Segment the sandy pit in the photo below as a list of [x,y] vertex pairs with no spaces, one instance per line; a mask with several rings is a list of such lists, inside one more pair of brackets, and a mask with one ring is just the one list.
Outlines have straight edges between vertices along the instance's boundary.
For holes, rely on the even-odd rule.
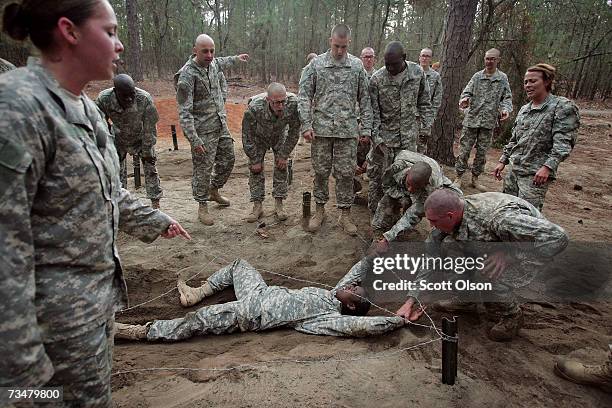
[[[433,330],[423,327],[407,327],[376,338],[356,339],[310,336],[287,329],[265,332],[202,337],[179,343],[152,343],[116,342],[112,381],[114,403],[119,407],[373,407],[421,406],[426,407],[524,407],[528,406],[591,407],[612,407],[612,398],[599,390],[576,385],[558,378],[552,372],[555,357],[569,355],[591,362],[602,362],[612,338],[612,303],[543,304],[531,303],[524,304],[526,323],[518,338],[510,343],[493,343],[486,338],[486,318],[477,315],[461,317],[459,333],[459,374],[455,386],[441,385],[441,342]],[[192,234],[193,241],[159,239],[150,246],[122,233],[118,239],[132,304],[138,307],[116,315],[119,322],[136,323],[179,317],[190,310],[180,306],[175,288],[177,276],[196,276],[191,283],[199,283],[214,271],[237,258],[244,258],[260,270],[267,283],[297,288],[309,285],[267,271],[278,272],[298,279],[334,285],[363,254],[371,235],[366,207],[354,206],[353,217],[359,227],[359,237],[347,237],[336,224],[338,211],[328,204],[328,217],[321,231],[314,235],[301,230],[301,192],[313,189],[309,145],[297,146],[294,155],[294,179],[286,204],[290,218],[279,224],[272,215],[271,178],[271,153],[266,158],[267,199],[264,203],[266,227],[258,233],[255,226],[242,220],[250,212],[247,160],[241,146],[240,126],[247,94],[261,92],[261,88],[231,87],[230,93],[239,94],[227,104],[229,124],[235,141],[236,165],[223,193],[233,202],[230,208],[211,207],[216,224],[208,228],[197,222],[197,203],[191,198],[191,158],[187,143],[179,129],[179,151],[171,150],[169,124],[178,124],[175,103],[169,86],[163,85],[154,94],[160,114],[158,152],[158,167],[164,191],[161,208],[176,219]],[[559,178],[549,190],[544,210],[546,216],[566,229],[573,240],[610,242],[612,205],[612,161],[609,147],[612,142],[612,111],[595,109],[595,114],[583,116],[579,142],[570,158],[560,166]],[[229,301],[234,298],[230,289],[205,300],[204,304]],[[424,220],[409,239],[424,239],[429,228]],[[493,190],[501,191],[501,184],[488,175],[481,181]],[[491,150],[487,170],[492,170],[500,151]],[[439,325],[442,314],[431,312],[430,317]],[[335,203],[332,180],[330,205]],[[143,187],[134,193],[145,198]],[[384,305],[394,311],[399,303]]]

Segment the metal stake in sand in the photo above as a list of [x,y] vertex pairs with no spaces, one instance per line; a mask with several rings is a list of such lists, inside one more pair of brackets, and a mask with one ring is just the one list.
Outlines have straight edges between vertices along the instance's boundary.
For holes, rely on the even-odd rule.
[[311,193],[309,192],[303,192],[303,200],[302,207],[303,219],[309,219],[311,215]]
[[138,155],[134,155],[133,158],[134,176],[134,180],[135,188],[137,189],[141,187],[140,163],[140,156]]
[[171,131],[174,148],[175,151],[178,150],[178,144],[175,125],[171,125]]
[[287,168],[287,184],[290,185],[292,184],[293,174],[293,163],[291,158],[288,159]]
[[[457,372],[457,354],[458,350],[457,329],[457,318],[453,317],[451,321],[446,318],[442,318],[442,331],[447,337],[442,340],[442,384],[454,385]],[[447,338],[451,337],[455,339]]]

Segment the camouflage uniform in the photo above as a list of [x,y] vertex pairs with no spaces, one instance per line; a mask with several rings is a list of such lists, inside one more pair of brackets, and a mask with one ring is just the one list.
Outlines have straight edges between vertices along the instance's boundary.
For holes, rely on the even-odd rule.
[[121,173],[121,180],[123,187],[127,189],[127,180],[126,157],[128,153],[132,155],[137,164],[141,157],[143,163],[147,196],[150,200],[158,200],[163,196],[159,177],[156,167],[156,157],[154,145],[156,144],[157,134],[156,127],[159,117],[151,95],[147,92],[139,88],[135,88],[135,98],[132,106],[124,108],[120,105],[113,88],[101,91],[96,101],[98,106],[105,115],[107,122],[110,118],[115,139],[115,145],[120,159]]
[[[504,148],[503,153],[499,161],[504,164],[512,164],[504,180],[504,193],[521,197],[541,210],[543,206],[545,195],[551,181],[555,179],[558,165],[568,157],[577,140],[577,131],[580,125],[578,109],[574,103],[568,99],[550,94],[540,106],[534,107],[531,102],[523,106],[518,113],[510,140]],[[549,179],[544,185],[538,186],[533,185],[533,177],[542,166],[548,167],[551,171]]]
[[228,84],[225,76],[223,72],[224,71],[218,71],[219,83],[221,93],[223,100],[224,104],[227,100],[228,92]]
[[260,331],[282,327],[291,327],[298,331],[309,334],[340,336],[365,336],[381,334],[403,326],[403,318],[396,316],[351,316],[341,314],[341,303],[335,296],[335,291],[350,284],[362,281],[365,277],[366,268],[362,268],[360,262],[354,266],[332,291],[313,287],[294,289],[267,285],[255,268],[243,260],[238,260],[214,273],[207,281],[215,292],[233,286],[237,301],[206,306],[181,318],[170,320],[155,320],[148,328],[147,339],[151,341],[158,340],[173,341],[187,339],[195,335],[216,334],[250,331]]
[[368,206],[372,215],[376,210],[378,202],[383,197],[382,182],[382,175],[386,168],[392,164],[395,156],[401,150],[407,150],[416,151],[419,128],[429,129],[431,125],[431,100],[429,92],[429,86],[420,66],[414,63],[406,61],[407,66],[404,71],[394,77],[390,75],[385,67],[378,70],[372,76],[369,88],[373,114],[372,146],[368,159],[368,176],[370,180],[368,195]]
[[[441,105],[443,90],[440,74],[436,71],[430,68],[429,70],[423,71],[429,86],[431,101],[431,113],[432,123],[436,119],[438,110]],[[423,129],[425,130],[419,133],[417,149],[419,153],[425,153],[427,145],[427,141],[430,136],[431,129]]]
[[0,74],[16,69],[15,65],[8,61],[4,59],[0,58]]
[[461,94],[460,99],[470,97],[470,103],[463,121],[463,127],[459,143],[459,154],[456,159],[455,168],[457,175],[461,176],[467,169],[467,164],[472,147],[476,146],[476,153],[472,167],[472,174],[477,177],[483,172],[486,161],[486,154],[491,144],[493,130],[497,124],[500,109],[509,113],[512,112],[512,94],[506,74],[498,70],[492,76],[486,76],[485,70],[475,73]]
[[[511,266],[506,269],[499,280],[491,282],[493,287],[492,296],[495,301],[484,305],[495,315],[513,315],[520,312],[515,300],[514,289],[528,285],[542,267],[545,259],[549,259],[566,248],[569,238],[564,229],[548,220],[532,205],[521,198],[498,192],[489,192],[464,196],[465,207],[462,222],[450,236],[451,240],[468,243],[473,242],[531,242],[536,243],[532,251],[539,259],[535,259],[519,262],[517,266]],[[434,228],[426,242],[441,242],[447,235]],[[415,280],[426,279],[432,273],[426,270],[420,270]],[[415,297],[419,291],[412,291],[408,294]]]
[[36,59],[30,59],[27,68],[20,68],[0,76],[0,262],[0,296],[3,302],[0,311],[0,386],[38,387],[43,386],[63,386],[67,405],[92,407],[111,406],[110,372],[112,357],[112,331],[115,311],[127,305],[127,293],[116,244],[119,229],[150,243],[171,224],[171,219],[163,213],[143,204],[120,186],[119,162],[112,138],[95,104],[85,96],[69,96]]
[[[243,148],[248,157],[250,165],[264,162],[265,153],[271,148],[274,154],[275,161],[278,159],[287,160],[299,137],[300,123],[297,108],[298,103],[297,96],[292,93],[287,93],[287,100],[282,117],[278,118],[272,111],[266,98],[266,93],[262,93],[249,99],[247,109],[244,114],[242,125]],[[252,202],[263,202],[265,195],[265,177],[263,171],[259,173],[250,172],[249,179],[249,185]],[[272,197],[285,199],[287,195],[287,169],[280,170],[274,165]]]
[[[462,194],[443,173],[442,169],[436,161],[420,153],[404,150],[397,154],[393,163],[384,173],[382,183],[385,194],[378,204],[372,223],[372,227],[377,230],[386,231],[383,235],[387,241],[392,242],[401,232],[411,230],[420,222],[425,214],[424,204],[429,194],[439,188],[451,188],[460,194]],[[406,174],[411,167],[418,162],[426,162],[432,169],[429,184],[422,190],[411,194],[406,188],[405,182]],[[400,218],[400,209],[402,202],[406,203],[407,209]]]
[[[313,59],[303,70],[299,85],[299,103],[298,108],[302,126],[301,133],[314,129],[315,138],[312,143],[311,150],[313,168],[315,172],[314,187],[314,197],[317,204],[325,204],[329,198],[329,176],[332,171],[336,182],[336,200],[339,208],[350,208],[353,202],[353,179],[355,168],[357,148],[357,137],[359,133],[363,136],[370,137],[371,133],[372,114],[368,89],[368,80],[362,62],[357,58],[348,53],[342,61],[335,61],[330,50]],[[358,115],[362,125],[358,126]]]
[[[201,66],[195,61],[195,57],[190,58],[182,68],[175,74],[174,78],[177,89],[177,99],[180,123],[184,133],[191,145],[193,166],[192,187],[193,197],[197,202],[206,203],[209,198],[209,188],[219,189],[227,182],[234,165],[235,158],[234,153],[233,140],[228,129],[224,101],[227,94],[221,86],[219,72],[232,66],[239,60],[238,56],[215,58],[207,68]],[[203,154],[195,153],[194,148],[202,145],[207,151]]]

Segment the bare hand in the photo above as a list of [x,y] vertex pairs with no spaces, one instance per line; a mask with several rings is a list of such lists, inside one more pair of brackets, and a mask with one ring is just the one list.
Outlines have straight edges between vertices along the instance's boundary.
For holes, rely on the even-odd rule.
[[203,145],[199,145],[199,146],[194,147],[194,151],[198,154],[202,154],[206,153],[206,149]]
[[238,55],[239,60],[243,62],[245,62],[249,61],[249,55],[247,54],[242,54]]
[[461,99],[459,103],[459,106],[461,109],[465,109],[469,107],[470,100],[467,96],[466,98]]
[[305,131],[302,135],[305,140],[311,142],[315,137],[313,130],[312,129],[310,130]]
[[170,239],[180,236],[187,240],[191,240],[191,237],[187,231],[176,221],[172,220],[172,222],[166,231],[160,234],[163,238]]
[[545,166],[542,166],[536,173],[534,177],[533,182],[534,185],[539,186],[545,184],[548,180],[550,173],[551,172],[549,168]]
[[499,279],[507,267],[509,263],[506,255],[502,252],[495,252],[495,253],[487,257],[484,263],[484,268],[482,274],[492,280],[496,280]]
[[250,171],[255,174],[261,173],[263,170],[263,164],[261,163],[257,163],[250,166]]
[[501,163],[498,163],[493,171],[493,176],[498,180],[502,180],[502,174],[505,167],[505,164]]
[[501,111],[500,118],[500,122],[502,122],[508,119],[510,115],[509,112],[505,111]]
[[426,307],[422,307],[414,309],[415,302],[414,298],[410,297],[404,304],[395,314],[411,322],[415,321],[419,319],[423,313]]
[[288,160],[286,159],[277,159],[275,162],[276,168],[280,170],[283,170],[287,168],[287,164]]

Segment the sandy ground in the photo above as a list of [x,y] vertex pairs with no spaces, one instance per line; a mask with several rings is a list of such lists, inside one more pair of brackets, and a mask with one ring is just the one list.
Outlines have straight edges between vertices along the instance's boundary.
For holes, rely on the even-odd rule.
[[[290,330],[202,337],[179,343],[135,343],[118,341],[115,348],[112,384],[116,407],[295,407],[385,407],[408,406],[437,407],[473,407],[577,406],[612,407],[612,397],[596,389],[579,386],[557,378],[552,370],[555,357],[569,355],[592,362],[603,361],[608,342],[612,342],[612,303],[580,303],[548,305],[525,303],[526,324],[515,342],[499,344],[486,339],[486,322],[483,316],[462,316],[459,331],[459,375],[455,386],[441,385],[441,342],[429,327],[404,328],[377,338],[349,339],[306,335]],[[119,322],[142,323],[155,319],[181,317],[186,311],[179,304],[175,286],[177,275],[196,276],[191,282],[197,283],[235,258],[244,258],[259,269],[269,284],[300,288],[306,284],[266,272],[267,270],[333,286],[362,255],[371,234],[366,207],[354,207],[353,216],[359,228],[359,237],[347,237],[336,224],[338,211],[328,204],[328,219],[316,236],[301,229],[301,194],[312,189],[309,145],[298,146],[294,153],[294,181],[286,202],[291,218],[280,224],[272,216],[271,179],[271,156],[266,159],[267,198],[264,204],[266,225],[259,235],[255,225],[242,221],[250,211],[247,162],[241,146],[239,129],[246,96],[260,92],[260,88],[231,87],[232,98],[228,104],[229,122],[235,140],[236,166],[223,192],[233,202],[230,208],[211,207],[216,224],[208,228],[197,222],[197,203],[191,199],[191,158],[186,140],[179,134],[179,151],[170,150],[169,125],[177,122],[175,102],[168,94],[168,87],[163,83],[156,94],[161,117],[157,150],[164,197],[161,208],[178,220],[194,236],[192,241],[159,239],[149,246],[121,233],[119,241],[132,306],[156,299],[117,315]],[[611,113],[584,115],[579,143],[570,157],[561,167],[558,181],[549,189],[544,214],[564,227],[575,241],[610,241],[612,198],[611,160],[609,146],[612,142]],[[234,295],[229,289],[207,300],[205,304],[229,301]],[[410,237],[416,240],[424,238],[429,227],[424,221]],[[494,191],[502,187],[489,175],[482,181]],[[491,171],[500,151],[491,151],[487,168]],[[442,315],[431,311],[432,320],[439,324]],[[395,311],[399,304],[388,304],[388,308]],[[145,197],[143,187],[134,193]],[[331,182],[331,205],[335,202]]]

